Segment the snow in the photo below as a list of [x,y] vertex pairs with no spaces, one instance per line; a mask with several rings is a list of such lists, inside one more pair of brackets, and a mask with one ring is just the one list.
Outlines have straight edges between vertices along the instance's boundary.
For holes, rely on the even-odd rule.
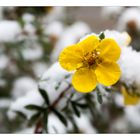
[[11,102],[11,100],[10,99],[2,98],[4,99],[0,99],[0,109],[3,109],[4,107],[4,109],[9,107],[9,106]]
[[[39,83],[40,87],[45,90],[47,91],[49,97],[51,102],[54,102],[59,96],[61,92],[65,90],[68,86],[69,85],[68,82],[70,82],[70,78],[65,79],[66,76],[71,74],[65,70],[60,66],[58,62],[57,62],[53,64],[43,75]],[[66,98],[63,98],[59,104],[58,103],[57,108],[63,108],[65,104],[66,100]],[[59,87],[56,91],[56,86],[57,88],[59,84]]]
[[8,65],[10,60],[9,59],[6,55],[2,54],[0,54],[0,70],[1,70],[5,69]]
[[140,15],[139,17],[140,13],[140,9],[138,8],[129,8],[123,12],[119,18],[118,21],[117,25],[119,30],[126,30],[129,22],[134,22],[134,26],[135,25],[137,30],[140,30]]
[[120,47],[128,46],[130,44],[131,40],[131,39],[130,35],[126,32],[118,32],[114,30],[106,30],[104,31],[105,37],[106,38],[112,38],[117,42]]
[[22,20],[26,23],[30,23],[34,22],[35,18],[32,14],[28,13],[26,13],[22,16]]
[[36,75],[36,77],[40,78],[43,73],[45,72],[48,67],[48,65],[46,63],[42,62],[35,62],[32,67],[35,75]]
[[117,93],[114,95],[116,97],[114,99],[116,100],[114,100],[117,106],[120,107],[124,107],[124,98],[121,94]]
[[140,105],[135,105],[137,106],[127,106],[125,109],[125,116],[128,121],[129,122],[132,129],[135,128],[135,129],[139,129],[140,127],[140,116],[139,118],[140,114]]
[[39,44],[34,43],[36,42],[29,42],[31,43],[27,44],[27,46],[22,49],[22,54],[24,59],[26,60],[30,60],[31,61],[36,60],[42,57],[43,53],[43,51],[40,45],[39,47]]
[[10,119],[14,119],[14,118],[16,115],[17,114],[13,111],[19,111],[23,113],[27,116],[27,119],[30,119],[32,115],[33,115],[37,112],[35,111],[31,111],[25,108],[26,105],[32,104],[40,106],[42,106],[44,102],[44,100],[40,94],[37,88],[29,91],[23,96],[12,102],[9,109],[7,114],[9,118]]
[[30,23],[26,23],[23,29],[25,33],[26,32],[28,35],[32,36],[35,35],[36,31],[36,28]]
[[50,23],[45,25],[43,28],[44,28],[44,33],[47,35],[58,37],[60,37],[64,30],[64,27],[62,23],[58,21],[54,21]]
[[119,117],[113,121],[113,122],[111,126],[111,130],[110,130],[113,134],[114,132],[117,133],[128,133],[128,120],[123,116],[124,117],[121,116]]
[[139,73],[140,69],[140,61],[137,60],[140,60],[140,53],[135,51],[131,46],[127,47],[124,47],[122,50],[121,58],[120,58],[119,62],[121,69],[122,73],[121,80],[122,81],[128,85],[136,84],[139,88],[140,82],[140,77]]
[[37,87],[37,83],[34,81],[36,80],[34,80],[30,77],[24,76],[26,77],[21,77],[15,80],[13,84],[12,95],[14,99],[18,98],[25,95],[28,91],[36,88]]
[[25,128],[21,130],[14,132],[14,134],[33,134],[34,133],[34,129],[36,128],[32,127],[30,128]]
[[115,18],[119,16],[122,12],[124,8],[125,7],[117,6],[104,6],[106,7],[102,7],[102,14],[103,18],[107,18],[105,19],[110,18]]
[[65,133],[66,133],[66,128],[62,122],[58,119],[59,118],[54,115],[54,114],[50,114],[48,120],[48,130],[50,134],[60,133],[58,134],[62,133],[60,134]]
[[47,23],[50,23],[56,20],[59,20],[60,21],[64,19],[65,15],[65,8],[61,6],[62,7],[58,6],[54,6],[56,7],[52,7],[54,8],[50,10],[47,14],[45,19]]
[[70,45],[77,43],[80,38],[90,32],[90,28],[89,27],[86,23],[82,22],[75,22],[75,23],[66,29],[65,30],[62,35],[61,35],[59,40],[57,42],[53,51],[51,55],[51,59],[53,63],[54,62],[57,60],[60,53],[64,48]]
[[19,22],[7,20],[2,20],[4,21],[0,21],[0,42],[14,42],[18,40],[18,36],[20,35],[22,31],[20,25],[17,23]]
[[[105,33],[104,34],[106,39],[107,38],[111,38],[115,40],[121,48],[122,48],[129,45],[131,41],[131,39],[130,35],[126,32],[119,32],[115,30],[106,30],[101,32]],[[89,36],[94,35],[94,36],[98,36],[98,38],[100,34],[99,34],[92,33],[88,34],[80,39],[80,42]]]
[[87,114],[81,114],[80,118],[76,117],[75,118],[76,123],[78,127],[79,129],[80,127],[81,132],[88,134],[89,132],[89,134],[92,133],[90,134],[96,133],[96,132],[95,128],[91,125],[90,118]]

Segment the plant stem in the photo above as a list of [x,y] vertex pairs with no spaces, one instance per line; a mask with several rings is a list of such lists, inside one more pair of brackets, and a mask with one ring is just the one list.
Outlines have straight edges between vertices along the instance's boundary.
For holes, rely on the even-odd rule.
[[[71,84],[63,91],[62,92],[54,102],[48,107],[47,108],[49,114],[52,110],[52,109],[56,107],[56,106],[61,100],[64,96],[67,91],[71,88]],[[36,124],[34,133],[42,133],[43,129],[43,122],[41,121],[43,121],[41,117]]]

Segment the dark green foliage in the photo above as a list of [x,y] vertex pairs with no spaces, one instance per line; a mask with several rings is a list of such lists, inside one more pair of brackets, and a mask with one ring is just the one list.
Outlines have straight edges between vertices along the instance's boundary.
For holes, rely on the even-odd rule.
[[44,100],[47,105],[50,105],[50,103],[48,95],[46,91],[42,89],[39,88],[39,91]]
[[104,33],[102,32],[99,36],[99,37],[102,41],[105,37]]
[[30,104],[30,105],[25,106],[26,109],[39,111],[44,111],[44,108],[39,106]]

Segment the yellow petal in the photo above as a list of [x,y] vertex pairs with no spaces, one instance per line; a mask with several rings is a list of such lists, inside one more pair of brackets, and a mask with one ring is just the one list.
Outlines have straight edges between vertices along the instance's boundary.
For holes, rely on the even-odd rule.
[[121,51],[120,47],[118,45],[114,39],[108,38],[107,39],[103,39],[100,44],[97,48],[97,49],[100,53],[100,57],[104,58],[111,61],[117,61],[119,59]]
[[71,45],[73,46],[69,46],[64,49],[61,53],[59,57],[59,61],[61,66],[65,69],[69,71],[75,70],[80,64],[81,66],[82,60],[82,53],[80,49],[77,45]]
[[120,78],[121,72],[119,67],[117,63],[109,61],[103,61],[103,62],[99,64],[96,68],[95,72],[97,79],[98,82],[106,86],[109,86],[115,84]]
[[139,103],[140,101],[140,97],[129,95],[129,94],[125,87],[123,85],[121,88],[121,91],[124,97],[124,104],[127,105],[135,105]]
[[99,45],[99,38],[97,36],[91,35],[89,36],[88,37],[77,44],[80,48],[81,47],[82,50],[84,54],[91,52]]
[[96,76],[93,70],[91,69],[86,68],[82,68],[78,70],[74,73],[74,74],[72,78],[72,83],[75,89],[80,92],[85,93],[91,92],[94,88],[95,89],[97,81],[96,78]]

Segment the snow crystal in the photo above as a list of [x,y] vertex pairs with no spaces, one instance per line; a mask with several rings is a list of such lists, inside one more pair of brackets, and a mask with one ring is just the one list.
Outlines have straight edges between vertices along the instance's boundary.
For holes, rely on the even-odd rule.
[[22,30],[21,29],[20,25],[17,23],[19,22],[7,20],[2,20],[4,21],[0,21],[0,42],[12,42],[17,41],[19,35],[20,35]]

